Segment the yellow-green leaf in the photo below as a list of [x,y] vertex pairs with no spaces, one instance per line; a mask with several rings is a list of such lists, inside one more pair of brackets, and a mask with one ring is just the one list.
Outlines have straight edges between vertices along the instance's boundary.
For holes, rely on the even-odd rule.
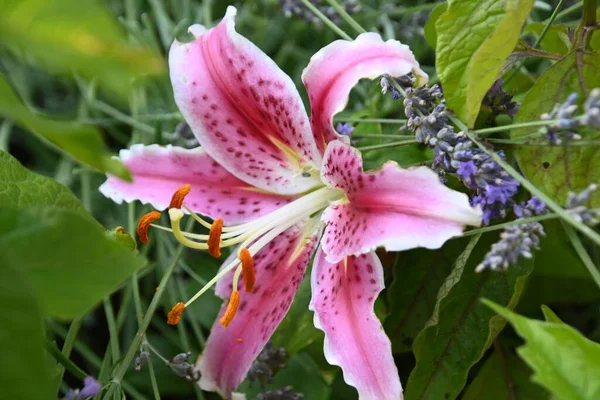
[[48,143],[80,162],[88,165],[102,172],[106,172],[126,180],[131,180],[131,176],[126,168],[118,159],[114,159],[107,153],[100,133],[97,129],[90,126],[86,126],[74,121],[63,121],[42,116],[33,112],[23,104],[4,77],[0,73],[0,115],[13,120],[25,129],[30,131]]
[[529,14],[534,2],[533,0],[448,0],[448,9],[436,21],[437,41],[437,49],[436,69],[442,83],[448,107],[454,111],[459,118],[472,127],[478,115],[482,99],[496,79],[504,63],[517,44],[522,27]]
[[556,316],[545,311],[548,322],[529,319],[521,316],[487,299],[484,303],[508,320],[513,326],[519,335],[525,339],[526,344],[518,349],[519,356],[534,370],[533,380],[543,386],[562,400],[596,400],[600,398],[600,344],[590,341],[573,328],[557,320]]
[[130,42],[117,21],[100,2],[92,0],[3,0],[0,4],[0,45],[16,47],[31,55],[55,72],[75,72],[89,78],[97,78],[102,85],[125,98],[130,92],[134,78],[150,74],[158,74],[164,70],[164,62],[162,58]]

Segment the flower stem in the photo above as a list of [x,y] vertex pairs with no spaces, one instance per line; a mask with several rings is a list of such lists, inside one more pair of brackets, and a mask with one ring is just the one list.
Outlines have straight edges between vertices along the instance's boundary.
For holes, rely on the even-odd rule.
[[600,245],[600,235],[591,228],[577,220],[557,203],[539,189],[493,151],[488,150],[481,142],[479,142],[473,133],[469,131],[465,124],[454,116],[450,116],[451,121],[468,136],[471,141],[479,147],[482,151],[488,155],[510,175],[518,181],[532,194],[536,196],[546,204],[548,208],[558,214],[560,218],[591,239],[595,244]]
[[446,0],[441,2],[436,2],[418,5],[410,7],[401,7],[389,10],[384,13],[388,16],[391,17],[405,16],[421,12],[429,11],[438,6],[439,5],[446,3]]
[[212,0],[203,0],[203,14],[204,24],[207,29],[211,27],[212,21]]
[[[188,319],[190,324],[197,341],[203,348],[205,344],[205,339],[201,329],[199,325],[199,322],[195,313],[188,313]],[[177,288],[178,292],[178,296],[183,299],[190,297],[186,290],[182,280],[177,276],[175,279],[175,284]]]
[[531,127],[536,127],[547,126],[557,122],[556,120],[545,120],[543,121],[534,121],[514,124],[501,126],[493,127],[471,130],[472,133],[479,135],[491,133],[504,132],[508,130],[513,129]]
[[156,310],[163,294],[165,293],[167,285],[179,260],[183,253],[184,246],[179,245],[172,257],[172,261],[165,272],[159,284],[159,288],[155,293],[148,308],[132,344],[130,346],[124,358],[118,366],[116,370],[115,375],[107,392],[104,397],[105,400],[110,400],[120,384],[122,383],[123,379],[141,344],[145,333]]
[[572,243],[581,260],[584,264],[590,273],[597,286],[600,287],[600,273],[594,263],[585,249],[580,239],[575,232],[571,226],[569,226],[563,222],[562,224],[564,229]]
[[[45,342],[45,348],[55,359],[60,365],[63,371],[66,369],[79,379],[82,380],[89,375],[79,367],[75,364],[62,352],[58,348],[55,342]],[[59,386],[62,381],[62,373],[61,378],[58,382]]]
[[323,21],[325,25],[326,25],[344,39],[350,41],[353,39],[345,31],[340,28],[308,0],[301,0],[304,5],[314,14]]
[[344,122],[368,123],[373,123],[394,124],[403,124],[408,121],[405,119],[396,119],[376,118],[335,118],[335,121]]
[[386,139],[391,138],[405,140],[409,140],[414,139],[415,135],[407,135],[385,134],[354,134],[353,133],[352,138],[367,139]]
[[584,0],[583,5],[582,25],[586,27],[594,27],[597,21],[596,16],[597,0]]
[[114,311],[109,296],[105,296],[103,300],[103,305],[106,317],[109,332],[111,353],[113,363],[115,363],[119,360],[120,356],[119,336],[115,321]]
[[[555,19],[557,20],[575,11],[576,11],[583,6],[583,1],[581,1],[567,8],[561,12],[557,14]],[[547,21],[548,20],[544,21],[547,22]]]
[[557,214],[553,213],[534,217],[525,218],[521,218],[508,222],[481,228],[474,229],[464,232],[461,236],[457,236],[457,238],[483,233],[499,230],[503,229],[510,226],[526,224],[532,222],[538,222],[546,220],[555,219],[561,217]]
[[[545,25],[542,31],[535,42],[532,47],[537,48],[543,39],[551,25],[558,16],[558,11],[562,6],[565,0],[559,0],[559,1],[553,12],[550,17],[546,22],[545,20]],[[509,75],[505,78],[504,83],[509,82],[516,75],[523,65],[524,60],[520,60],[514,67]]]
[[336,11],[344,21],[346,21],[352,28],[356,30],[359,34],[367,32],[353,17],[349,15],[343,7],[341,7],[339,3],[335,0],[326,0]]
[[366,151],[380,149],[395,147],[398,147],[407,145],[418,144],[419,142],[418,140],[414,139],[415,140],[410,140],[394,142],[376,145],[358,147],[358,150],[362,151]]
[[530,146],[546,146],[559,148],[564,147],[569,147],[592,146],[596,146],[600,145],[600,141],[572,141],[559,145],[552,144],[548,142],[532,142],[525,140],[498,139],[488,139],[489,142],[496,143],[513,145]]
[[[75,318],[71,323],[64,342],[61,355],[67,359],[68,359],[72,351],[74,343],[76,339],[78,333],[81,327],[82,318]],[[65,365],[61,363],[62,364],[58,367],[56,383],[57,381],[57,394],[61,383],[64,375],[65,369]]]

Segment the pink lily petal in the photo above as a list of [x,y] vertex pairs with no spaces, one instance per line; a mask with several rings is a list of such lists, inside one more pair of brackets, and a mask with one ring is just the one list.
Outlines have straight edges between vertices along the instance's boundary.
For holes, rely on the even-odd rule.
[[389,161],[379,170],[367,173],[363,172],[361,154],[355,149],[336,140],[328,145],[321,177],[333,187],[342,189],[346,194],[349,201],[331,205],[322,215],[322,220],[328,223],[321,243],[329,262],[338,262],[347,256],[366,253],[379,246],[383,246],[390,251],[399,251],[417,247],[433,249],[439,248],[447,239],[461,234],[466,225],[480,226],[481,222],[481,210],[470,206],[468,198],[465,194],[450,189],[441,183],[437,174],[427,167],[404,169]]
[[347,103],[349,93],[359,80],[364,78],[375,79],[380,76],[386,74],[396,77],[404,75],[412,71],[425,83],[427,76],[421,69],[409,47],[395,40],[383,41],[378,33],[362,33],[354,41],[338,40],[328,45],[312,56],[310,63],[303,72],[302,79],[305,85],[309,96],[311,107],[311,124],[319,150],[323,153],[328,142],[341,138],[332,126],[333,116],[344,109]]
[[319,185],[317,177],[303,177],[304,169],[320,166],[321,156],[314,142],[305,109],[293,82],[272,60],[250,41],[236,32],[234,18],[237,10],[230,6],[223,20],[213,29],[207,30],[196,25],[189,29],[197,38],[191,43],[174,42],[169,53],[170,72],[176,103],[201,144],[217,162],[240,179],[262,189],[283,194],[297,194]]
[[323,249],[318,249],[311,274],[312,294],[310,309],[314,311],[314,325],[325,332],[324,353],[328,363],[342,367],[345,382],[357,388],[360,400],[399,400],[403,398],[401,384],[392,354],[391,344],[373,310],[375,299],[384,287],[383,270],[380,261],[373,251],[357,257],[350,256],[337,263],[332,264],[327,261]]
[[[213,326],[205,348],[196,365],[201,374],[200,387],[205,390],[217,392],[226,398],[230,398],[232,392],[244,379],[252,363],[286,314],[291,304],[317,243],[314,228],[308,229],[306,225],[301,226],[297,225],[282,233],[254,256],[254,262],[256,273],[256,284],[252,293],[244,291],[241,284],[239,288],[241,301],[237,313],[229,326],[225,328],[218,322],[225,310],[225,304]],[[217,283],[216,294],[227,300],[232,292],[232,273]]]
[[226,224],[242,223],[269,213],[291,201],[291,197],[268,193],[253,187],[235,177],[217,163],[202,148],[186,149],[177,147],[153,145],[147,146],[139,144],[133,146],[128,150],[121,150],[120,158],[129,169],[134,179],[132,184],[110,175],[100,189],[104,195],[119,204],[124,201],[129,203],[136,200],[150,204],[155,208],[161,210],[167,208],[176,189],[186,184],[191,184],[191,191],[183,203],[194,211],[215,219],[222,218]]

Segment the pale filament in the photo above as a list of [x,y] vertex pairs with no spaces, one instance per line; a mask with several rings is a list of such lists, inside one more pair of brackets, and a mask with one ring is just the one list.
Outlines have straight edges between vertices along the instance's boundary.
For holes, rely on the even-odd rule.
[[[225,247],[239,244],[239,249],[247,248],[253,258],[261,249],[286,230],[327,207],[332,201],[339,200],[345,195],[340,191],[322,188],[300,198],[267,215],[248,223],[230,227],[221,237],[227,239],[221,241],[221,247]],[[169,210],[169,214],[171,222],[171,229],[155,226],[160,229],[171,231],[180,243],[190,248],[206,250],[209,246],[204,241],[208,240],[209,235],[194,234],[181,231],[180,222],[184,214],[180,209],[174,208]],[[234,288],[236,287],[242,270],[239,252],[238,256],[209,281],[204,287],[185,303],[185,307],[187,307],[233,269],[237,268],[234,277]],[[196,218],[194,213],[188,210],[197,222],[201,217]]]

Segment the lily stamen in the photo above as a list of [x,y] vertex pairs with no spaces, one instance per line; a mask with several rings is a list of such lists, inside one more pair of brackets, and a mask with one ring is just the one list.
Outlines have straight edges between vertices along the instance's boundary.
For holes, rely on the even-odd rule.
[[170,203],[169,208],[170,209],[174,208],[179,209],[182,207],[185,197],[189,194],[191,190],[191,185],[187,184],[178,189],[173,195]]
[[231,294],[227,308],[223,316],[220,320],[220,323],[226,328],[229,326],[236,314],[240,301],[240,293],[235,289]]
[[221,237],[223,226],[223,219],[220,218],[215,220],[210,229],[209,237],[207,243],[208,247],[208,251],[211,256],[218,259],[221,255],[220,247],[221,245]]
[[247,292],[253,292],[254,286],[256,280],[256,276],[254,268],[254,262],[252,257],[248,249],[244,248],[240,252],[239,257],[241,261],[242,269],[242,278],[244,283],[244,287]]
[[157,211],[152,211],[142,216],[139,221],[137,229],[138,236],[141,242],[145,244],[149,243],[148,235],[148,231],[151,224],[155,221],[159,219],[161,215],[161,213]]
[[175,325],[179,323],[181,319],[181,315],[183,312],[185,308],[185,306],[183,302],[178,302],[180,303],[175,304],[167,316],[168,320],[167,323],[170,325]]

